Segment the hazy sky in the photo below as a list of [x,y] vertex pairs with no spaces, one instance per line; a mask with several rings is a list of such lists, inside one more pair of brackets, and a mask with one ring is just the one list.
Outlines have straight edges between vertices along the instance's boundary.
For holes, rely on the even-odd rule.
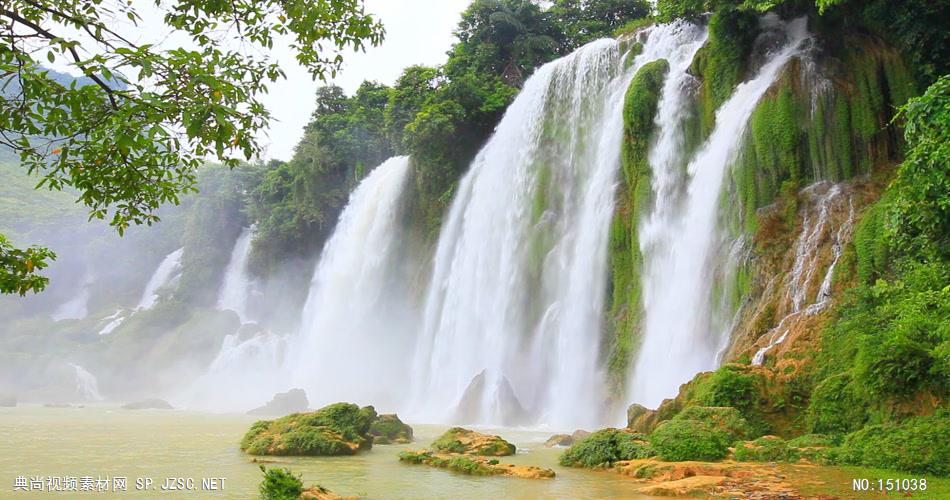
[[[381,46],[367,49],[365,53],[344,53],[345,66],[334,82],[344,88],[351,95],[363,80],[372,80],[391,85],[405,67],[415,64],[437,65],[443,62],[453,41],[452,33],[458,22],[460,14],[472,0],[365,0],[366,9],[382,21],[386,30],[386,38]],[[289,159],[314,108],[315,89],[322,83],[312,81],[308,73],[296,63],[291,51],[285,47],[275,47],[274,54],[285,69],[288,79],[273,85],[263,100],[274,116],[266,143],[268,158]]]

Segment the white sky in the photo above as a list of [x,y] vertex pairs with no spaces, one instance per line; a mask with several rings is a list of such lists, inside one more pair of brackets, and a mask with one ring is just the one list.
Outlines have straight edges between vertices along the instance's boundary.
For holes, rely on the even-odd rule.
[[[457,25],[461,13],[472,0],[365,0],[366,10],[383,22],[387,35],[381,46],[367,48],[365,53],[344,53],[345,66],[334,82],[351,95],[364,80],[373,80],[389,85],[393,84],[405,67],[416,64],[436,65],[445,62],[447,52],[454,40],[452,33]],[[315,90],[323,83],[314,82],[306,71],[296,63],[292,52],[288,47],[275,47],[274,54],[285,69],[288,79],[272,85],[269,93],[263,100],[273,116],[268,138],[261,142],[267,146],[266,157],[289,160],[314,107]]]
[[[367,48],[365,52],[344,51],[344,67],[333,82],[351,95],[365,79],[392,85],[405,67],[416,64],[437,65],[445,61],[447,52],[454,41],[453,33],[462,12],[472,0],[364,0],[366,11],[382,22],[386,31],[386,36],[381,46]],[[315,93],[317,88],[325,83],[313,80],[307,71],[297,63],[293,52],[289,47],[277,41],[273,50],[267,55],[278,60],[288,77],[269,85],[269,92],[261,99],[272,115],[271,125],[265,136],[258,138],[265,149],[264,158],[290,159],[315,106]],[[143,19],[136,27],[123,18],[115,19],[116,24],[123,27],[126,35],[137,43],[153,43],[166,48],[191,45],[190,39],[181,33],[169,34],[162,20],[162,12],[150,1],[135,6]],[[76,75],[80,74],[65,58],[61,57],[50,67]],[[71,28],[61,28],[73,38],[84,40],[85,34]],[[45,62],[45,55],[40,54],[38,60]]]

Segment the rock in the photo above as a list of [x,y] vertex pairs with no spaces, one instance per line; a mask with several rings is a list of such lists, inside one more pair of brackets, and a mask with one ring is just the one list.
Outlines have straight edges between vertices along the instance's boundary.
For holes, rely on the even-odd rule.
[[545,447],[553,447],[558,446],[567,447],[572,445],[574,441],[571,435],[563,434],[555,434],[548,439],[545,443]]
[[591,434],[590,432],[579,429],[570,434],[556,434],[550,437],[545,443],[545,447],[553,447],[557,446],[568,447],[582,440]]
[[571,435],[573,442],[577,442],[585,438],[591,434],[591,432],[584,430],[579,429],[574,431]]
[[352,455],[360,451],[371,449],[374,437],[369,434],[370,426],[378,417],[372,405],[360,409],[356,404],[336,403],[313,412],[292,414],[273,420],[262,420],[255,423],[245,435],[241,442],[241,449],[251,455],[280,455],[321,456]]
[[152,398],[126,404],[120,408],[132,410],[151,409],[163,409],[167,410],[174,409],[167,401],[155,398]]
[[0,407],[16,407],[17,403],[16,397],[12,395],[0,394]]
[[293,413],[305,412],[308,408],[309,404],[305,391],[302,389],[296,388],[285,392],[275,394],[271,401],[260,407],[251,410],[246,413],[250,415],[269,416],[286,415]]
[[637,492],[645,495],[656,496],[688,497],[699,496],[707,496],[712,489],[726,481],[726,478],[721,476],[694,476],[678,480],[666,482],[639,488]]
[[[464,424],[469,424],[486,420],[486,417],[491,416],[503,425],[514,426],[531,424],[531,417],[521,404],[507,378],[503,376],[492,386],[488,380],[488,373],[484,370],[472,379],[459,401],[453,416],[452,421]],[[490,397],[488,407],[484,405],[486,390]]]
[[503,456],[514,455],[516,451],[515,445],[495,435],[487,435],[459,427],[452,427],[431,444],[432,449],[439,452],[483,456]]
[[655,419],[657,412],[649,409],[641,405],[634,403],[629,406],[627,410],[627,428],[637,432],[647,434],[652,431],[656,424]]
[[347,500],[356,499],[359,497],[347,497],[338,495],[320,486],[314,486],[304,490],[298,497],[298,500]]
[[411,427],[401,421],[396,414],[380,414],[370,427],[369,433],[373,436],[373,443],[382,445],[389,444],[407,444],[412,442],[413,436],[413,431]]
[[399,454],[399,460],[407,463],[428,465],[433,467],[442,468],[469,475],[499,475],[535,479],[546,479],[555,477],[555,472],[550,469],[524,465],[504,464],[495,459],[490,459],[486,457],[473,457],[450,454],[438,454],[428,451],[404,451]]

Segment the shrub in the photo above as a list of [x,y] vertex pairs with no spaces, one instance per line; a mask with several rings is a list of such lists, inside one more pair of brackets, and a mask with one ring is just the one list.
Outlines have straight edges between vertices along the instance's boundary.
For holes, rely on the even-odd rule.
[[868,426],[847,436],[836,459],[842,463],[919,473],[928,473],[943,476],[950,474],[950,442],[947,438],[950,434],[950,413],[943,412],[932,416],[922,417],[913,417],[899,424],[884,424]]
[[670,461],[681,461],[696,460],[709,461],[718,460],[726,456],[730,444],[724,433],[701,421],[680,419],[673,419],[662,423],[654,430],[650,437],[650,442],[656,452],[662,459]]
[[798,451],[789,446],[787,442],[780,438],[775,436],[764,436],[755,440],[741,443],[736,446],[734,454],[735,460],[739,461],[748,462],[752,461],[757,462],[793,461],[798,459]]
[[814,433],[843,434],[859,429],[864,423],[866,419],[866,412],[865,407],[860,398],[855,392],[855,388],[849,373],[843,373],[823,379],[813,390],[807,411],[806,417],[809,429]]
[[731,443],[750,436],[751,430],[746,420],[735,408],[729,407],[709,407],[691,406],[683,410],[674,418],[680,420],[693,420],[700,421],[723,433],[726,440]]
[[653,450],[642,434],[621,430],[608,428],[593,433],[573,445],[560,456],[559,463],[564,466],[577,466],[588,467],[609,466],[618,461],[645,458],[654,455]]
[[295,475],[288,469],[283,469],[275,468],[267,469],[261,464],[260,469],[265,476],[259,487],[260,498],[264,500],[296,500],[303,490],[303,484],[299,475]]

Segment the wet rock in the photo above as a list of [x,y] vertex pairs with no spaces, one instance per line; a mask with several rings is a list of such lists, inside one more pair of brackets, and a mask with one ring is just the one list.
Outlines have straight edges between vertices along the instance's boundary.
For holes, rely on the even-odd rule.
[[17,404],[17,400],[15,396],[11,395],[4,394],[0,394],[0,407],[15,407]]
[[490,383],[485,369],[472,379],[459,401],[453,416],[452,421],[464,424],[469,424],[484,421],[484,417],[491,415],[497,421],[503,425],[514,426],[530,424],[532,419],[520,402],[507,378],[503,376],[494,384]]
[[703,496],[708,495],[713,488],[720,485],[726,481],[726,477],[716,476],[693,476],[674,481],[667,482],[648,486],[640,488],[637,491],[642,494],[652,496],[661,496],[684,497]]
[[285,392],[275,394],[271,401],[260,407],[251,410],[246,413],[249,415],[272,416],[281,415],[285,415],[293,413],[305,412],[308,408],[309,404],[305,391],[303,389],[295,388]]
[[439,452],[483,456],[503,456],[514,455],[516,451],[515,445],[496,435],[487,435],[459,427],[452,427],[431,444],[432,449]]
[[565,434],[555,434],[548,439],[545,443],[545,447],[553,447],[558,446],[567,447],[572,445],[574,441],[571,435]]
[[170,410],[174,408],[166,401],[156,398],[152,398],[126,404],[120,408],[132,410],[153,409],[161,409]]
[[373,448],[373,437],[369,433],[371,425],[378,417],[372,405],[360,409],[356,404],[344,403],[336,403],[313,412],[292,414],[273,420],[262,420],[254,423],[241,442],[241,449],[250,455],[277,455],[322,456],[351,455]]
[[413,436],[413,431],[411,427],[400,420],[396,414],[380,414],[370,427],[369,433],[373,436],[373,443],[382,445],[387,444],[407,444],[412,442]]

